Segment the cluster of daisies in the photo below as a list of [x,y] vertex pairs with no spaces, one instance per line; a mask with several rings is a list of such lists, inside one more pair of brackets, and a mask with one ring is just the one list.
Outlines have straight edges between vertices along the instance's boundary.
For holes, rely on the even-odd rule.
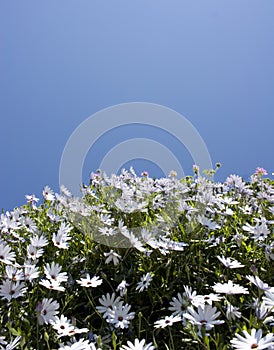
[[100,171],[91,174],[90,184],[82,187],[82,198],[76,198],[62,185],[60,193],[54,193],[48,185],[43,189],[41,202],[34,194],[26,195],[26,204],[0,215],[0,349],[61,349],[88,350],[221,349],[274,349],[274,283],[273,279],[274,241],[274,182],[266,177],[267,171],[258,167],[247,183],[238,175],[230,175],[224,183],[215,183],[210,177],[215,171],[208,172],[206,177],[201,175],[198,167],[194,165],[194,175],[178,180],[174,171],[166,178],[152,179],[146,171],[138,177],[133,169],[122,171],[120,175],[108,176]]

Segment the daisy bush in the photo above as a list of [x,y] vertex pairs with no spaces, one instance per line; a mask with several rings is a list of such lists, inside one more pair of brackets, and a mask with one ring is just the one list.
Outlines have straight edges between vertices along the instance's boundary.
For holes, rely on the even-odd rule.
[[178,180],[174,171],[166,178],[154,179],[145,171],[139,176],[131,169],[120,174],[108,176],[100,171],[91,174],[90,184],[82,186],[82,198],[76,198],[62,185],[59,193],[55,193],[47,185],[39,196],[26,194],[26,204],[0,215],[0,349],[76,349],[127,350],[222,349],[274,349],[274,336],[272,332],[274,324],[274,183],[263,168],[257,168],[247,182],[237,175],[231,175],[222,183],[214,182],[213,176],[219,165],[214,169],[200,175],[198,166],[193,166],[194,174]]

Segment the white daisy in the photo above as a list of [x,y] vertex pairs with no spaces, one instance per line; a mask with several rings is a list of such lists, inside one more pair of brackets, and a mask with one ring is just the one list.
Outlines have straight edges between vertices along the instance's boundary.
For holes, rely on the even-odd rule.
[[89,273],[88,275],[87,273],[86,278],[81,278],[80,280],[76,280],[77,283],[84,287],[94,287],[94,288],[102,284],[103,282],[104,281],[97,276],[93,276],[91,279]]
[[163,319],[161,319],[155,322],[154,325],[155,328],[164,328],[168,326],[172,326],[173,324],[177,322],[182,321],[182,318],[180,316],[176,315],[172,315],[170,316],[165,316],[165,318]]
[[224,256],[220,257],[221,256],[217,256],[217,257],[222,264],[227,267],[231,269],[237,268],[241,268],[245,266],[246,265],[243,265],[239,262],[236,260],[231,260],[231,258],[229,257],[225,258]]
[[125,295],[127,290],[128,283],[124,280],[123,279],[117,287],[116,290],[117,293],[119,290],[120,294],[121,297]]
[[60,285],[59,281],[50,279],[51,280],[46,279],[42,279],[39,283],[41,285],[47,288],[47,289],[61,291],[65,291],[65,289],[64,287]]
[[42,301],[37,303],[36,310],[38,313],[38,321],[39,325],[47,324],[55,320],[56,315],[58,314],[59,304],[59,303],[51,298],[50,299],[44,298]]
[[187,308],[190,304],[189,300],[186,299],[185,294],[181,295],[181,293],[177,293],[177,298],[175,297],[172,298],[172,301],[170,301],[170,306],[168,309],[173,312],[172,313],[173,315],[177,315],[182,317],[184,312],[188,309]]
[[119,259],[121,259],[121,256],[113,250],[111,249],[108,253],[104,252],[104,256],[106,257],[105,263],[108,264],[112,261],[115,266],[119,264]]
[[232,304],[227,301],[226,302],[226,318],[229,320],[233,320],[233,321],[237,318],[241,318],[242,315],[238,307],[233,306]]
[[16,267],[15,266],[7,265],[6,268],[6,277],[11,280],[13,281],[17,281],[24,280],[24,275],[23,270]]
[[89,340],[84,340],[83,338],[73,343],[67,343],[66,345],[62,344],[60,346],[58,350],[96,350],[96,348],[94,344],[93,343],[89,343]]
[[233,284],[233,283],[230,279],[228,282],[223,284],[221,283],[216,283],[213,287],[213,288],[216,293],[231,294],[249,294],[247,288],[245,288],[237,284]]
[[34,236],[30,238],[30,242],[32,246],[37,247],[43,247],[47,245],[48,245],[49,242],[48,242],[47,238],[42,235],[40,236],[36,234]]
[[149,287],[150,283],[152,280],[153,279],[151,274],[149,273],[144,274],[141,278],[141,279],[137,284],[136,290],[140,292],[144,291],[144,289],[147,289]]
[[24,267],[24,278],[29,281],[31,282],[35,279],[39,277],[39,268],[35,265],[29,264],[25,264]]
[[211,330],[215,325],[219,325],[225,322],[222,320],[217,320],[217,318],[221,313],[220,311],[216,312],[217,308],[207,304],[202,307],[203,306],[198,306],[197,313],[192,307],[188,307],[188,312],[183,315],[185,318],[189,320],[191,324],[198,325],[200,329],[203,326],[205,326],[206,330]]
[[249,275],[247,276],[246,277],[246,278],[260,289],[264,291],[270,290],[271,288],[268,284],[264,283],[258,276],[253,276]]
[[15,260],[15,253],[13,252],[9,246],[2,242],[1,244],[0,242],[0,261],[1,261],[6,264],[12,264]]
[[72,332],[74,328],[69,319],[63,315],[59,316],[61,317],[55,316],[55,318],[49,322],[52,326],[57,332],[59,336],[66,336],[70,335],[70,332]]
[[135,314],[135,312],[129,312],[131,307],[130,305],[126,304],[124,305],[122,301],[117,304],[113,306],[113,309],[109,311],[109,315],[106,321],[112,324],[113,324],[115,328],[122,328],[120,329],[128,328],[130,321],[134,318]]
[[120,296],[116,297],[115,293],[112,293],[111,297],[109,293],[105,294],[107,295],[102,295],[102,297],[98,299],[101,305],[102,306],[96,306],[96,308],[99,312],[103,314],[103,318],[107,318],[109,316],[109,312],[113,309],[113,306],[118,304],[120,301]]
[[9,343],[5,342],[5,347],[2,347],[0,344],[0,350],[12,350],[16,348],[19,344],[21,337],[22,336],[17,336],[17,337],[13,339],[13,341]]
[[156,348],[151,344],[153,343],[150,343],[146,345],[145,343],[145,339],[142,339],[140,342],[137,338],[136,340],[135,338],[134,343],[127,341],[127,345],[121,345],[123,346],[119,349],[122,350],[153,350]]
[[1,284],[0,289],[0,295],[3,299],[7,299],[9,302],[12,298],[13,299],[17,298],[25,294],[26,290],[25,285],[23,282],[18,282],[20,281],[14,282],[12,281],[7,279]]
[[53,262],[52,261],[51,265],[48,263],[47,262],[45,267],[44,265],[44,272],[49,280],[55,280],[60,283],[62,282],[66,282],[68,279],[67,272],[61,272],[62,267],[57,263]]
[[48,186],[45,186],[43,190],[43,193],[42,193],[45,200],[51,201],[55,201],[53,200],[55,199],[53,190]]
[[271,346],[274,345],[274,338],[273,333],[268,333],[266,336],[262,337],[262,331],[261,329],[257,330],[256,329],[252,329],[250,334],[245,330],[243,330],[244,335],[245,337],[242,336],[238,334],[235,334],[235,337],[230,341],[234,349],[239,350],[243,350],[256,349],[260,350],[263,349],[267,349]]
[[37,259],[43,255],[44,251],[44,249],[42,248],[36,247],[38,246],[34,246],[30,244],[27,247],[27,253],[28,259],[36,260]]

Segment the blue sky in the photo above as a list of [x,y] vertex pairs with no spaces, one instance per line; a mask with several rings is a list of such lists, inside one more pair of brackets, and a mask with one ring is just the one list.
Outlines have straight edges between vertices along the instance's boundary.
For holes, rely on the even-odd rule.
[[[59,192],[59,166],[63,150],[68,139],[81,122],[98,111],[117,104],[140,101],[163,105],[176,111],[187,118],[198,131],[206,144],[213,162],[221,162],[223,166],[216,177],[222,181],[231,173],[236,173],[246,178],[259,166],[263,166],[271,173],[274,169],[273,162],[274,96],[274,0],[232,0],[228,1],[216,0],[169,0],[108,1],[98,0],[53,0],[43,1],[31,0],[17,1],[13,0],[0,3],[0,75],[1,157],[0,208],[7,210],[24,203],[24,195],[34,193],[41,198],[41,191],[45,185],[51,186],[55,191]],[[149,134],[149,129],[144,126],[143,130],[114,130],[102,140],[99,149],[107,149],[117,139]],[[83,181],[88,183],[88,174],[97,166],[99,153],[91,150],[86,158],[83,173]],[[170,149],[175,153],[178,146],[174,140],[153,131],[156,139],[165,139]],[[151,172],[158,171],[145,161],[136,161],[137,170],[147,167]],[[185,151],[185,172],[191,172],[191,159]]]

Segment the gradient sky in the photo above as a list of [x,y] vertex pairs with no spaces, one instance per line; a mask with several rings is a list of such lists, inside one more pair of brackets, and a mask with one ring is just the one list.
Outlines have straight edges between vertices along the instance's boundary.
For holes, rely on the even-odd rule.
[[[0,2],[0,100],[1,132],[0,142],[1,156],[0,207],[9,210],[25,202],[25,194],[35,193],[39,199],[44,186],[48,185],[59,193],[59,163],[67,140],[80,123],[93,114],[112,105],[135,101],[160,104],[176,111],[186,117],[198,131],[208,147],[213,163],[221,162],[222,166],[216,178],[222,181],[231,173],[236,173],[247,179],[258,165],[265,167],[270,173],[274,171],[273,159],[274,141],[274,0],[268,0],[169,0],[115,0],[111,1],[97,0],[46,0],[12,0]],[[149,127],[137,130],[122,128],[106,135],[87,156],[83,171],[83,182],[88,183],[88,174],[97,169],[100,150],[108,150],[110,146],[128,137],[149,136]],[[175,141],[153,131],[156,140],[165,139],[174,154],[178,148]],[[136,161],[137,172],[144,168],[154,172],[159,171],[146,161]],[[191,173],[192,164],[189,155],[185,154],[185,170]]]

